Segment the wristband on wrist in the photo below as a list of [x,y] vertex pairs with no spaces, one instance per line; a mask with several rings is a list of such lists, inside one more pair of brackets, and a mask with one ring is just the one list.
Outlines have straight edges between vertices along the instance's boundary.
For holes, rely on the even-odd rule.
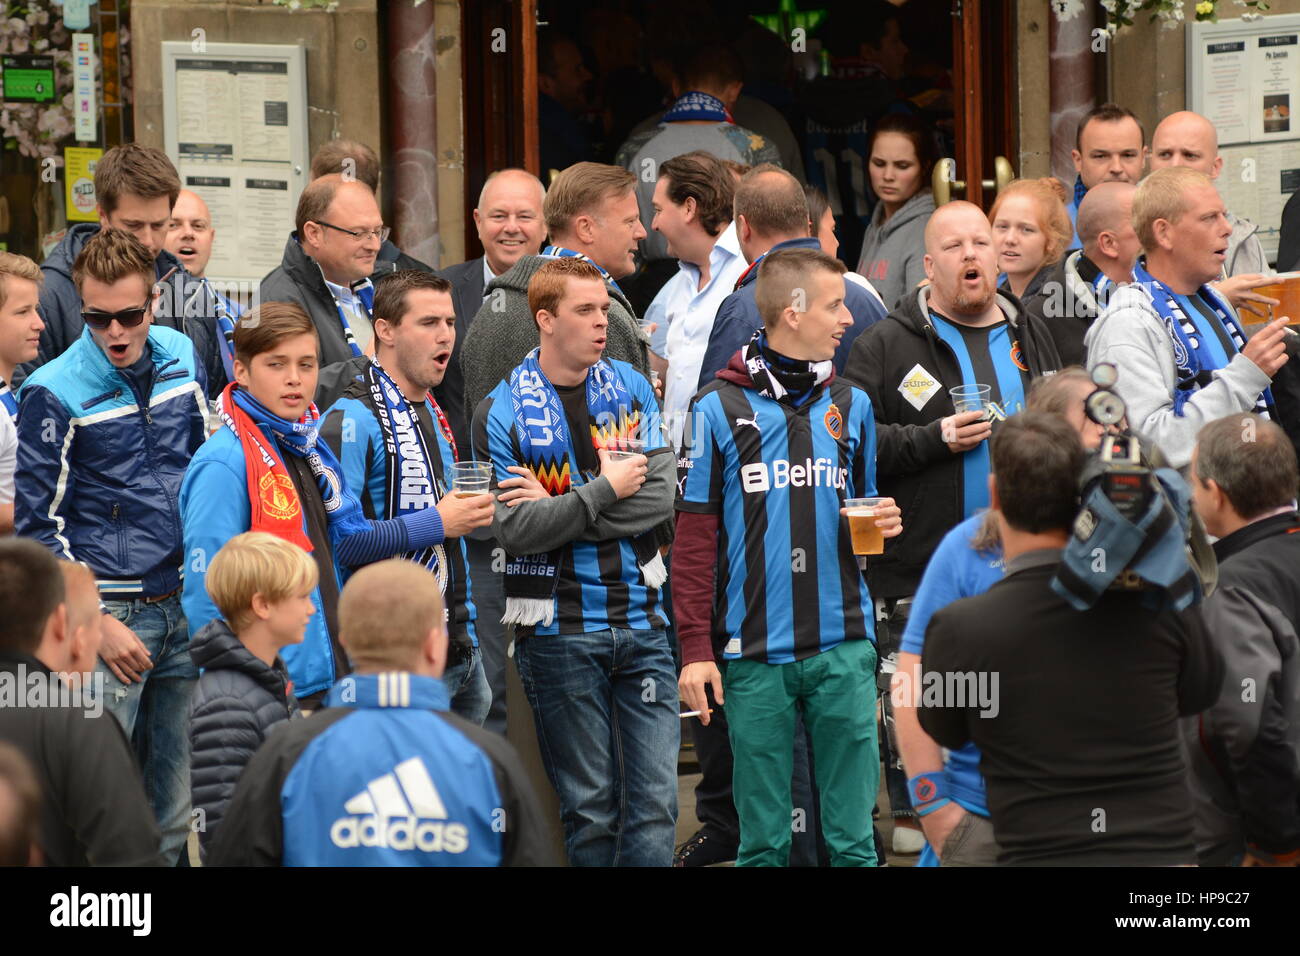
[[909,798],[913,808],[919,811],[921,807],[940,799],[946,799],[946,779],[942,770],[922,773],[910,778],[907,783]]
[[914,810],[918,817],[923,817],[942,808],[952,803],[950,799],[946,797],[942,797],[920,807],[914,807]]

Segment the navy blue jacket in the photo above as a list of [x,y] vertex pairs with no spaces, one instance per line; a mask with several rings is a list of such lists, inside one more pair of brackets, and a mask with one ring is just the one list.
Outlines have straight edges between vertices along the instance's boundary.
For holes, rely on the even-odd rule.
[[[745,346],[762,323],[756,303],[756,283],[759,271],[760,256],[740,279],[737,290],[723,300],[717,311],[707,348],[702,362],[698,388],[703,388],[713,380],[717,372],[726,367],[732,355]],[[836,373],[842,373],[852,344],[860,333],[885,317],[886,311],[878,300],[855,282],[846,279],[845,303],[855,322],[844,334],[833,358]],[[784,241],[773,246],[769,252],[783,249],[800,248],[822,249],[816,238],[808,237]]]
[[302,713],[291,690],[288,672],[279,657],[271,667],[250,652],[223,620],[213,620],[191,639],[190,652],[195,665],[203,669],[191,702],[190,723],[192,807],[202,811],[201,843],[205,853],[228,805],[244,767],[271,731]]
[[19,391],[18,450],[15,480],[16,534],[38,540],[64,559],[83,561],[94,571],[103,597],[125,599],[166,594],[181,586],[182,529],[177,497],[190,458],[206,438],[208,415],[204,370],[198,366],[195,347],[188,337],[170,328],[153,327],[147,337],[153,365],[153,383],[145,403],[128,376],[111,364],[87,328],[68,350],[30,375]]
[[502,738],[449,713],[447,689],[440,679],[400,672],[345,676],[330,690],[326,708],[304,721],[293,721],[273,734],[249,762],[214,841],[208,863],[216,866],[520,866],[554,863],[535,798],[514,749]]
[[[84,324],[81,318],[82,303],[72,278],[73,264],[84,246],[101,228],[98,223],[80,223],[73,226],[41,265],[44,279],[37,309],[45,323],[37,358],[15,370],[12,386],[16,387],[36,369],[61,355],[80,338]],[[210,396],[215,398],[227,382],[219,348],[215,309],[208,296],[202,294],[201,281],[188,274],[175,256],[163,249],[155,259],[156,276],[160,278],[175,266],[177,270],[165,286],[156,306],[152,324],[182,331],[192,339],[205,373]]]

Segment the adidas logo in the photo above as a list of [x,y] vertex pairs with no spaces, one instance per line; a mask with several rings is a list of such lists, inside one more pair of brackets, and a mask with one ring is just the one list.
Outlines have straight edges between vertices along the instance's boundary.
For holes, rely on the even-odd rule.
[[468,847],[468,831],[463,823],[445,823],[448,813],[422,759],[416,756],[399,764],[392,771],[371,781],[366,788],[344,804],[346,815],[335,820],[330,830],[331,842],[342,848],[368,847],[429,852],[463,853]]

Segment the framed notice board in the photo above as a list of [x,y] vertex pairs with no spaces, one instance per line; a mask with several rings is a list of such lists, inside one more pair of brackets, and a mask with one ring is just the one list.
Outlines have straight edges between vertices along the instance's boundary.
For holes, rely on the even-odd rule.
[[204,43],[198,51],[190,42],[163,42],[164,147],[177,168],[184,186],[201,196],[209,206],[216,235],[207,275],[216,281],[256,282],[281,263],[285,241],[293,230],[297,199],[308,178],[308,136],[305,49],[298,45]]
[[1277,256],[1282,208],[1290,194],[1300,187],[1300,98],[1300,14],[1268,15],[1254,21],[1234,20],[1188,23],[1186,33],[1188,108],[1207,117],[1216,127],[1224,164],[1216,184],[1230,212],[1259,225],[1258,237],[1271,262]]

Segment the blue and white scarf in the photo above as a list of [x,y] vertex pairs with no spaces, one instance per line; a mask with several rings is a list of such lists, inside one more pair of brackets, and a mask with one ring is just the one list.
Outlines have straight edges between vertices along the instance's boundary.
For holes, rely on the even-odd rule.
[[219,335],[219,342],[221,357],[228,381],[235,381],[233,363],[235,350],[234,345],[235,321],[238,315],[231,313],[229,301],[223,296],[205,278],[200,281],[214,302],[216,324]]
[[575,258],[588,263],[596,268],[606,282],[617,290],[622,291],[606,269],[583,253],[553,245],[549,245],[542,250],[541,255],[562,258]]
[[[365,312],[367,318],[372,320],[373,314],[374,286],[368,277],[353,282],[348,286]],[[334,298],[337,313],[340,319],[346,341],[354,357],[358,357],[364,354],[357,341],[351,326],[347,311],[338,299]]]
[[[1147,271],[1143,260],[1139,259],[1134,268],[1135,285],[1142,289],[1161,318],[1172,344],[1178,379],[1174,395],[1175,416],[1182,417],[1184,406],[1196,391],[1213,383],[1213,372],[1217,370],[1192,318],[1184,313],[1174,292]],[[1239,353],[1245,348],[1247,339],[1227,303],[1209,285],[1202,285],[1195,294],[1212,308]],[[1273,406],[1271,390],[1266,388],[1256,400],[1254,412],[1269,419],[1269,408]]]
[[721,99],[700,91],[689,91],[678,97],[659,122],[664,123],[691,121],[710,121],[734,124],[734,119]]
[[[570,437],[563,402],[539,366],[540,347],[534,348],[512,372],[509,383],[518,444],[523,463],[552,497],[559,495],[598,477],[584,474],[569,457]],[[561,548],[550,552],[509,559],[505,571],[506,610],[501,622],[523,625],[551,624],[554,619]],[[642,417],[627,387],[609,361],[600,360],[588,370],[586,380],[587,407],[592,421],[590,440],[595,448],[617,447],[618,440],[640,436]],[[666,574],[652,530],[631,541],[647,588],[656,588],[663,585]],[[575,436],[576,441],[587,440],[587,436]]]
[[0,408],[12,418],[16,424],[18,413],[18,402],[8,383],[0,378]]
[[[384,518],[391,519],[435,507],[447,491],[438,481],[432,458],[438,451],[426,439],[415,410],[406,397],[378,363],[372,360],[364,374],[373,402],[373,409],[385,443],[387,493]],[[437,544],[419,551],[408,551],[403,557],[425,567],[434,573],[443,594],[447,594],[449,570],[444,544]]]

